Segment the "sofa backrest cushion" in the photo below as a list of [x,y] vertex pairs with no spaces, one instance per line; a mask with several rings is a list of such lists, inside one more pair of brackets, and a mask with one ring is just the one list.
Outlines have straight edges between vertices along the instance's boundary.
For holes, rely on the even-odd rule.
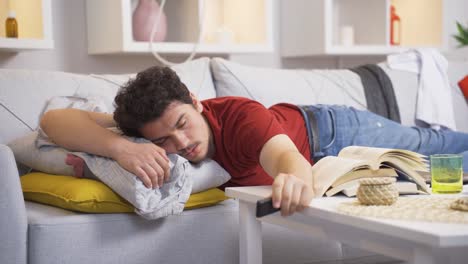
[[[210,59],[205,57],[185,63],[172,66],[171,68],[176,71],[181,80],[191,92],[201,99],[206,99],[216,97],[216,93],[212,79],[210,68]],[[130,78],[135,78],[136,73],[131,74],[92,74],[89,76],[109,82],[120,87],[126,84]]]
[[[84,75],[60,72],[19,70],[13,69],[0,69],[0,118],[3,127],[0,131],[0,143],[7,143],[16,138],[23,136],[28,132],[35,130],[38,126],[43,109],[49,99],[56,96],[72,96],[87,97],[91,96],[100,98],[107,107],[109,112],[113,111],[113,100],[120,86],[128,81],[135,74],[109,75]],[[178,65],[173,67],[188,88],[202,99],[212,98],[216,95],[210,71],[208,58],[202,58],[187,63]]]
[[[353,106],[359,109],[366,109],[367,105],[364,92],[360,78],[357,74],[348,70],[291,70],[253,67],[240,64],[215,57],[211,62],[211,68],[217,96],[243,96],[259,101],[267,107],[280,102],[287,102],[297,104],[333,104]],[[411,126],[417,125],[426,126],[415,122],[415,116],[419,76],[410,72],[389,69],[385,62],[377,64],[386,72],[392,82],[401,118],[401,124]],[[449,67],[449,77],[452,87],[453,107],[454,107],[457,130],[468,132],[468,104],[455,82],[468,73],[468,67],[450,62]]]
[[15,138],[36,129],[39,123],[39,117],[43,110],[46,101],[53,96],[73,96],[80,86],[85,85],[93,89],[104,89],[114,92],[111,86],[99,80],[80,75],[61,72],[31,71],[25,70],[17,70],[1,69],[0,74],[0,118],[5,128],[0,131],[0,143],[6,143]]
[[367,105],[362,84],[358,75],[348,70],[294,70],[276,69],[246,66],[219,58],[216,58],[211,60],[211,68],[218,98],[224,96],[238,96],[247,97],[258,101],[268,107],[274,104],[282,102],[297,104],[336,104],[353,106],[359,109],[366,109]]
[[380,63],[379,65],[385,72],[388,76],[392,82],[393,88],[398,105],[400,113],[401,123],[405,125],[409,125],[411,126],[415,125],[415,118],[418,84],[418,79],[417,74],[405,71],[397,70],[393,70],[388,67],[386,63]]

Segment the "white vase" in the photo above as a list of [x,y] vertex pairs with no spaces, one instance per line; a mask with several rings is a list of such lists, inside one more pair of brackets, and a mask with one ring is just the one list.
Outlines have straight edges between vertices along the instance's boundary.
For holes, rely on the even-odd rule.
[[[133,13],[132,19],[133,35],[134,40],[139,41],[149,41],[153,25],[156,21],[158,14],[160,10],[160,4],[155,0],[139,0],[136,8]],[[153,38],[153,42],[157,42],[164,41],[166,37],[167,29],[167,20],[164,12],[161,12],[161,16],[159,22],[158,28],[157,28]]]

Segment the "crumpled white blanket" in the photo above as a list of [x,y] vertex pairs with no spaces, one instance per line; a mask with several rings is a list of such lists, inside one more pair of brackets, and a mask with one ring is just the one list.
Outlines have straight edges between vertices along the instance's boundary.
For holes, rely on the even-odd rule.
[[[199,164],[193,164],[184,158],[178,155],[168,155],[170,162],[170,176],[169,181],[165,182],[162,187],[154,189],[146,188],[141,180],[135,175],[122,168],[117,162],[109,158],[104,157],[82,152],[69,152],[82,158],[93,175],[108,186],[133,205],[136,213],[146,219],[156,219],[173,214],[178,214],[182,212],[187,201],[192,193],[198,192],[221,185],[230,179],[230,175],[218,164],[211,160],[206,161]],[[93,111],[106,111],[99,102],[91,99],[81,99],[73,97],[51,98],[49,105],[45,108],[44,113],[49,110],[58,108],[69,107]],[[37,148],[46,147],[59,147],[49,140],[48,136],[39,128],[38,136],[35,143]],[[144,138],[136,138],[126,137],[127,139],[137,143],[152,143]],[[115,132],[121,134],[116,128],[110,128]]]
[[416,115],[416,119],[422,121],[431,126],[431,128],[438,129],[445,127],[456,131],[456,126],[452,100],[451,89],[447,74],[448,64],[447,60],[437,50],[430,48],[421,48],[419,49],[412,49],[403,53],[388,55],[387,60],[388,68],[413,72],[419,74],[419,83],[417,96]]
[[[165,182],[162,187],[154,189],[147,188],[139,178],[121,167],[117,162],[109,158],[81,152],[69,152],[72,154],[82,158],[85,162],[87,167],[95,177],[107,185],[135,207],[135,212],[146,219],[155,219],[182,212],[186,202],[189,198],[192,190],[192,180],[188,173],[190,164],[186,159],[177,155],[168,155],[171,170],[169,181]],[[42,130],[37,134],[39,135],[35,145],[39,147],[54,146],[48,139]],[[126,138],[137,143],[147,143],[147,140],[140,138],[130,138]]]

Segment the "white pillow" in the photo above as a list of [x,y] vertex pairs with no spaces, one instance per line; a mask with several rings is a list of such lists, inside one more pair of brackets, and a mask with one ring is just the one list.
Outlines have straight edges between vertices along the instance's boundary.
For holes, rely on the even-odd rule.
[[197,164],[189,163],[189,166],[185,169],[187,170],[187,174],[191,176],[193,180],[192,189],[192,193],[196,193],[201,192],[208,189],[220,186],[230,180],[231,177],[229,173],[216,162],[210,159],[201,162]]
[[[14,154],[16,161],[34,170],[52,174],[74,176],[74,172],[73,167],[65,163],[66,158],[69,151],[61,147],[47,146],[36,147],[36,140],[39,132],[35,131],[23,137],[14,140],[8,144]],[[226,182],[232,177],[216,162],[212,160],[207,160],[198,164],[186,163],[185,171],[191,178],[193,182],[192,193],[196,193],[220,186]],[[98,179],[95,175],[87,174],[87,178]]]

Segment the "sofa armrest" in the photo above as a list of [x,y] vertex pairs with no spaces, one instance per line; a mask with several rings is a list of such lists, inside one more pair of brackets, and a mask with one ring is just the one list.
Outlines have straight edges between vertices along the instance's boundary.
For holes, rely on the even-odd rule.
[[0,244],[0,263],[18,263],[25,264],[27,260],[27,221],[26,210],[18,172],[14,156],[10,148],[0,143],[0,235],[1,239]]

